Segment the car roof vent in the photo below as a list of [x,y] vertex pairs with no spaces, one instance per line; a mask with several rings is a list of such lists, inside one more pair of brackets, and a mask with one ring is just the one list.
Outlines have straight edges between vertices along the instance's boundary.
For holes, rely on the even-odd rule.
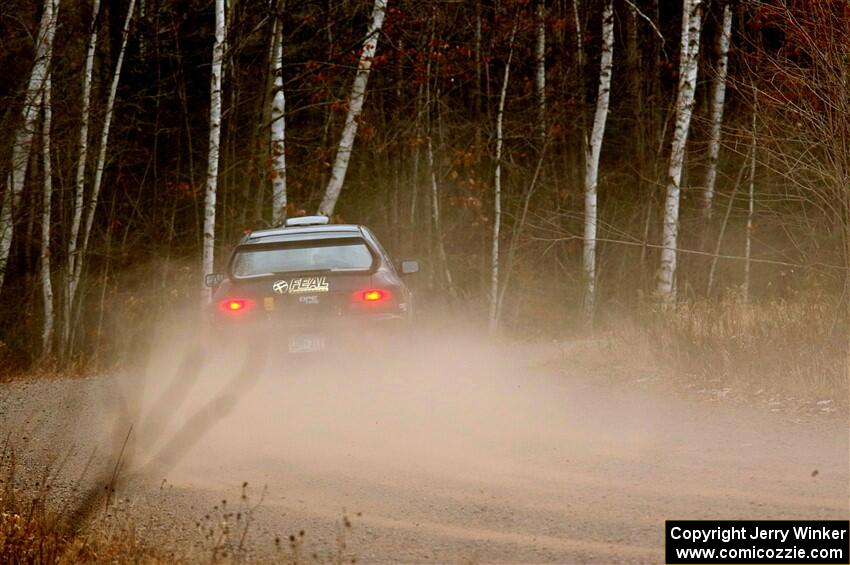
[[330,222],[328,216],[315,215],[313,216],[308,216],[288,218],[285,223],[285,227],[305,226],[316,225],[326,225]]

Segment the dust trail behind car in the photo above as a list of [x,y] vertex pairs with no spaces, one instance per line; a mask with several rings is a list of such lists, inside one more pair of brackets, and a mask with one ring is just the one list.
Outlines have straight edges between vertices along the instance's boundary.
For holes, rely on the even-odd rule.
[[[237,492],[243,482],[268,489],[249,539],[260,549],[272,550],[269,539],[304,529],[315,548],[333,549],[343,508],[355,523],[348,549],[363,561],[385,560],[586,561],[659,561],[664,518],[846,518],[848,498],[848,432],[845,424],[828,419],[796,424],[784,416],[755,412],[744,406],[710,406],[653,390],[601,383],[570,369],[569,346],[492,340],[457,321],[423,328],[406,342],[363,354],[282,356],[272,334],[266,351],[206,346],[198,327],[181,321],[162,328],[147,363],[134,372],[87,382],[85,397],[74,409],[52,414],[52,426],[80,422],[75,442],[97,442],[110,435],[120,439],[132,422],[134,443],[128,448],[126,476],[147,477],[124,487],[141,503],[156,507],[161,479],[174,486],[168,511],[187,522]],[[43,400],[49,389],[30,396]]]

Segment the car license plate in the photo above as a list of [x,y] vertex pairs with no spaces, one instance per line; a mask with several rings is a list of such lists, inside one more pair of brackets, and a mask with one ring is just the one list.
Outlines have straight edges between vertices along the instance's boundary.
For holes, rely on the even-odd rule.
[[325,349],[325,340],[323,335],[296,335],[289,338],[288,348],[290,353],[307,353],[321,351]]

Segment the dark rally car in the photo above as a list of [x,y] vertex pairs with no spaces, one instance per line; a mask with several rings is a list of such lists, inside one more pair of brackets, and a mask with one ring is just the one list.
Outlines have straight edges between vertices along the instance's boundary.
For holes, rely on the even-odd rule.
[[216,329],[225,332],[261,331],[273,337],[275,348],[291,353],[302,353],[361,346],[375,334],[396,335],[409,323],[413,314],[412,293],[400,276],[418,272],[418,261],[402,261],[398,270],[370,230],[364,226],[331,224],[324,215],[288,219],[285,227],[257,230],[245,236],[232,252],[226,273],[207,275],[206,284],[214,288],[211,313]]

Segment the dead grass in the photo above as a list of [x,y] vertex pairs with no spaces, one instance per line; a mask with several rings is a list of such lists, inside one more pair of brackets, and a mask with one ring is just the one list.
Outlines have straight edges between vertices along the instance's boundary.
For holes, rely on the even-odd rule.
[[727,388],[746,394],[780,394],[788,397],[813,401],[829,400],[846,411],[848,402],[848,331],[846,315],[834,301],[818,297],[804,299],[747,304],[733,300],[684,302],[671,309],[648,307],[613,324],[605,339],[592,345],[582,345],[575,355],[591,364],[627,372],[632,375],[652,374],[694,385]]
[[48,466],[34,478],[25,470],[19,468],[15,449],[7,437],[0,452],[0,556],[0,563],[60,564],[109,562],[114,563],[144,563],[151,564],[180,562],[174,556],[145,544],[137,534],[129,501],[118,499],[107,505],[84,526],[73,522],[81,499],[63,503],[54,498],[54,472]]
[[150,535],[153,530],[185,530],[182,524],[170,523],[169,512],[155,514],[144,520],[141,508],[128,498],[112,495],[102,507],[82,523],[76,523],[83,497],[76,487],[70,490],[76,494],[63,503],[53,495],[55,474],[47,467],[35,478],[22,476],[26,473],[18,467],[15,451],[7,440],[0,454],[0,563],[60,565],[84,563],[139,564],[209,563],[223,564],[271,562],[292,565],[327,563],[338,565],[358,562],[347,549],[347,538],[352,525],[344,512],[338,525],[335,551],[323,557],[307,548],[304,531],[288,536],[288,542],[276,536],[273,541],[275,550],[273,555],[257,556],[247,540],[257,510],[263,502],[265,491],[255,500],[250,497],[247,483],[243,483],[240,501],[232,507],[224,499],[194,523],[195,536],[168,542]]
[[50,509],[46,500],[37,494],[19,491],[13,498],[5,492],[0,503],[0,563],[44,563],[57,564],[110,562],[115,563],[171,563],[180,562],[175,556],[147,545],[137,534],[131,517],[116,504],[111,512],[94,520],[83,530],[78,532],[67,523],[65,512]]

